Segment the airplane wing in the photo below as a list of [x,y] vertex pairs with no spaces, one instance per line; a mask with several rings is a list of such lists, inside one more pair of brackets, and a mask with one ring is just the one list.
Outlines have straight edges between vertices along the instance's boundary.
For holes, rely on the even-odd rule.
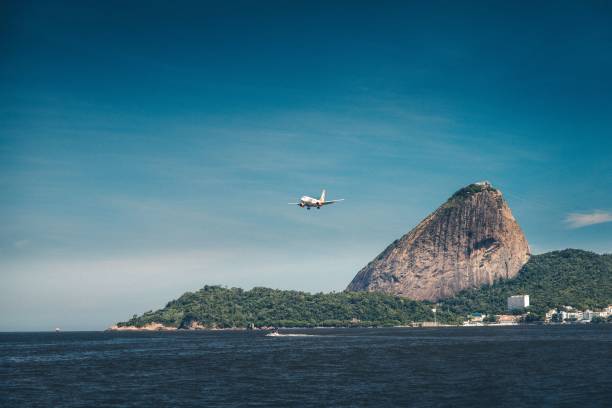
[[288,203],[288,205],[298,205],[301,203]]
[[332,204],[337,202],[344,201],[344,199],[338,199],[334,200],[331,200],[323,202],[322,205]]

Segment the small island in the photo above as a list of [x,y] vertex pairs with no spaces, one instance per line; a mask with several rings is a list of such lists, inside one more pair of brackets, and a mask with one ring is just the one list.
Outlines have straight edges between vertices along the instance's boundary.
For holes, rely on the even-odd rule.
[[435,302],[414,300],[376,292],[338,292],[313,294],[297,291],[256,288],[249,290],[216,286],[207,286],[195,292],[189,292],[156,311],[149,311],[113,326],[110,330],[203,330],[264,328],[275,327],[379,327],[402,326],[462,325],[467,321],[482,319],[483,323],[499,323],[499,316],[507,316],[507,298],[517,294],[529,294],[531,302],[528,308],[512,310],[513,323],[545,323],[548,312],[570,305],[579,310],[601,310],[612,304],[612,255],[601,255],[581,250],[570,249],[532,256],[516,277],[497,281],[491,285],[462,291],[453,297]]

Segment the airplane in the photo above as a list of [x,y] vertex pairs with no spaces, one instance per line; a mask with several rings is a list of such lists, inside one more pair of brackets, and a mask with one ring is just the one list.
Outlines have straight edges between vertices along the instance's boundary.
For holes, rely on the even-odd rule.
[[311,209],[311,207],[315,207],[318,209],[325,205],[332,204],[337,202],[344,201],[344,199],[329,200],[328,202],[326,199],[326,190],[322,190],[321,197],[317,199],[307,196],[301,197],[299,202],[295,203],[287,203],[290,205],[297,205],[303,208],[306,207],[307,211]]

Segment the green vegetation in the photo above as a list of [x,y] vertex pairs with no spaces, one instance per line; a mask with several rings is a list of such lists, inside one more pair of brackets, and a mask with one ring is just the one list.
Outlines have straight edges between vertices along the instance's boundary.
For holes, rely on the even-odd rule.
[[[324,293],[311,294],[302,292],[257,288],[247,291],[237,288],[225,288],[217,286],[206,286],[197,292],[189,292],[170,302],[162,309],[145,313],[117,325],[141,327],[149,323],[158,323],[179,328],[189,327],[193,322],[212,328],[246,327],[250,324],[257,326],[303,327],[324,326],[330,327],[351,326],[383,326],[404,325],[416,322],[433,321],[432,304],[428,302],[420,302],[379,293],[358,292]],[[564,305],[570,305],[579,309],[598,309],[612,303],[612,255],[599,255],[590,252],[570,249],[533,256],[516,278],[496,282],[492,285],[460,292],[456,297],[439,302],[437,309],[437,320],[442,323],[461,323],[471,312],[480,312],[490,315],[506,313],[507,296],[529,293],[531,304],[527,321],[541,320],[547,310]],[[494,321],[494,317],[490,316],[488,321]]]
[[547,310],[565,305],[570,305],[580,310],[603,308],[612,302],[612,255],[601,255],[581,250],[569,249],[533,256],[515,278],[496,282],[492,285],[476,289],[462,291],[453,298],[441,302],[444,306],[456,314],[463,315],[473,312],[480,312],[488,314],[499,314],[506,313],[507,296],[525,294],[531,295],[529,311],[533,314],[542,318]]
[[595,316],[591,319],[591,323],[597,324],[601,323],[605,323],[606,321],[606,319],[598,316]]
[[498,190],[493,187],[489,184],[471,184],[467,186],[462,188],[454,193],[441,207],[441,209],[447,211],[455,207],[461,203],[467,198],[477,193],[485,191],[490,191],[494,192]]
[[487,315],[483,320],[483,322],[488,323],[495,323],[497,321],[497,317],[494,315]]
[[465,187],[464,187],[457,191],[452,195],[450,200],[467,197],[474,194],[484,191],[498,191],[489,184],[471,184]]
[[167,326],[184,328],[195,322],[207,327],[227,328],[234,327],[247,327],[251,322],[256,326],[304,327],[323,326],[331,327],[348,326],[383,326],[402,325],[417,322],[433,320],[433,314],[429,304],[383,294],[361,292],[323,293],[311,294],[302,292],[257,288],[247,291],[237,288],[224,288],[217,286],[207,286],[194,293],[189,292],[170,302],[164,308],[154,312],[149,312],[123,323],[118,326],[132,325],[140,327],[149,323],[161,323]]

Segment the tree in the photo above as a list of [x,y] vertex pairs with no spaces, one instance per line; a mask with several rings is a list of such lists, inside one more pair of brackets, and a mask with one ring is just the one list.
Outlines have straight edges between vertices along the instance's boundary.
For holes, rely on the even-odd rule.
[[483,322],[488,323],[493,323],[497,322],[497,316],[495,315],[487,315],[483,320]]
[[525,316],[524,321],[527,323],[532,323],[542,321],[544,320],[544,317],[542,315],[530,312]]
[[560,313],[554,313],[551,317],[551,322],[558,323],[564,322],[563,321],[562,314]]

